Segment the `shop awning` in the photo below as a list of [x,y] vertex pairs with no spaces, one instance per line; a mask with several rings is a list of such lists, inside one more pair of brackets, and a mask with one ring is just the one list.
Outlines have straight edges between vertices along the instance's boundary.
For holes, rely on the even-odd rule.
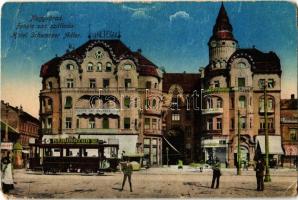
[[295,145],[283,145],[285,151],[285,155],[288,156],[297,156],[298,154],[298,147]]
[[164,136],[163,138],[170,147],[175,151],[180,154],[182,154],[168,141]]
[[5,131],[7,125],[8,129],[9,134],[10,133],[14,133],[19,134],[19,132],[17,130],[6,123],[2,121],[1,122],[1,128],[0,126],[1,131]]
[[[278,155],[284,154],[283,150],[282,149],[281,140],[281,136],[268,136],[269,142],[269,154],[280,154]],[[257,143],[255,144],[259,144],[259,146],[261,150],[262,154],[265,154],[265,136],[261,135],[263,136],[258,136],[256,137]]]

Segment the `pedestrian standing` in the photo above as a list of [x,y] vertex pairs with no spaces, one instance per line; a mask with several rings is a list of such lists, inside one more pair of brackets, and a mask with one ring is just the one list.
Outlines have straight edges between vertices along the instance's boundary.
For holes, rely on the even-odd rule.
[[8,190],[14,189],[14,185],[12,171],[12,166],[10,158],[8,153],[8,155],[1,160],[1,180],[3,193],[7,193],[10,191]]
[[123,190],[126,180],[128,177],[128,181],[130,186],[130,192],[132,192],[132,186],[131,179],[133,168],[131,163],[127,160],[124,162],[119,163],[121,164],[121,168],[124,176],[123,175],[123,179],[121,191]]
[[255,170],[256,170],[257,186],[257,191],[263,191],[264,189],[264,165],[261,159],[260,158],[257,162]]
[[219,184],[221,173],[220,167],[219,165],[221,164],[217,163],[212,167],[213,172],[212,183],[211,188],[214,188],[215,180],[216,182],[216,188],[219,188]]

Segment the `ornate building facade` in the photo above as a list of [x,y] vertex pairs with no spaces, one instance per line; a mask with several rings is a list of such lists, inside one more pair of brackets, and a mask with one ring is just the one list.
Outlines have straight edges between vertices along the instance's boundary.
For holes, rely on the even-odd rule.
[[[154,165],[161,164],[162,155],[161,120],[162,74],[157,66],[143,56],[140,50],[134,53],[118,39],[113,40],[90,40],[76,49],[68,50],[62,57],[56,57],[42,65],[40,75],[42,78],[42,89],[40,92],[40,115],[42,126],[43,143],[52,138],[86,138],[103,140],[108,144],[119,144],[119,150],[127,155],[133,155],[142,154],[149,159],[150,163]],[[84,152],[88,156],[96,156],[96,152]],[[106,152],[106,157],[110,157],[112,152]],[[78,152],[72,152],[68,155],[76,155]]]
[[282,154],[280,134],[280,97],[281,71],[280,60],[274,52],[265,53],[255,48],[239,48],[238,42],[233,35],[233,29],[224,6],[222,3],[215,25],[213,28],[213,33],[208,43],[209,51],[209,63],[205,68],[202,74],[203,85],[202,108],[202,147],[205,154],[205,160],[211,160],[216,158],[223,162],[227,162],[232,166],[236,163],[237,157],[238,135],[238,129],[240,132],[240,137],[241,159],[248,162],[253,160],[257,148],[261,149],[261,153],[264,153],[264,132],[265,128],[264,109],[264,85],[267,84],[268,110],[268,119],[270,139],[271,146],[270,151],[271,156]]

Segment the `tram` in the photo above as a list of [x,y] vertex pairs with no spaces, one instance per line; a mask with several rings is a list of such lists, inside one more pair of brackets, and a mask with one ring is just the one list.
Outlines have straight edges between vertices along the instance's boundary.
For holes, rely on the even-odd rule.
[[49,139],[42,142],[38,142],[30,143],[30,148],[29,169],[34,170],[41,170],[45,173],[52,172],[54,173],[59,172],[80,172],[91,173],[107,171],[115,171],[119,163],[118,154],[119,144],[106,144],[104,141],[96,139],[77,139],[74,138],[70,139]]

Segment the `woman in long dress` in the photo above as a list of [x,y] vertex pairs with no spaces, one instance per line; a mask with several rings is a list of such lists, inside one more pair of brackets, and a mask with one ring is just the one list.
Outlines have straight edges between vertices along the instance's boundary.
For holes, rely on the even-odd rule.
[[8,193],[9,191],[10,190],[14,188],[13,182],[12,169],[12,165],[10,160],[8,156],[4,158],[3,158],[1,162],[1,177],[2,187],[3,193]]

